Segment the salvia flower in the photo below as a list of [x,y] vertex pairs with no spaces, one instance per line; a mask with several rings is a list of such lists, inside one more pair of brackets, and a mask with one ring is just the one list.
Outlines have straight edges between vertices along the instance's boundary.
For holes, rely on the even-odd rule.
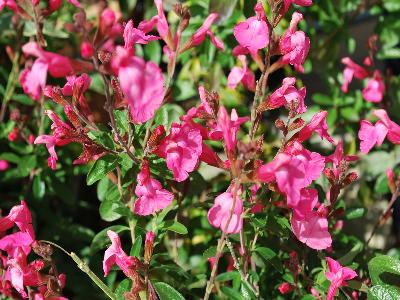
[[150,172],[147,160],[144,160],[142,166],[141,172],[137,175],[137,179],[138,183],[135,190],[135,193],[138,198],[135,203],[134,208],[134,213],[140,215],[149,215],[161,210],[171,204],[174,197],[172,193],[162,188],[161,183],[157,180],[150,177]]
[[346,281],[350,280],[356,277],[357,273],[350,268],[341,266],[339,262],[329,257],[326,257],[327,267],[328,265],[328,270],[325,274],[326,277],[331,283],[330,287],[329,287],[326,299],[329,300],[333,300],[335,296],[338,289],[343,286],[347,285]]
[[375,103],[380,102],[382,101],[385,91],[385,86],[381,75],[379,71],[377,69],[374,73],[373,78],[368,79],[367,84],[367,86],[363,89],[362,94],[363,97],[366,101]]
[[286,105],[291,108],[292,103],[296,103],[296,113],[300,114],[306,112],[307,108],[304,102],[304,99],[306,95],[306,88],[304,87],[298,89],[294,86],[296,82],[296,78],[292,77],[288,77],[283,80],[281,87],[276,90],[268,97],[267,102],[268,107],[272,109],[280,107]]
[[289,28],[286,32],[282,37],[280,41],[280,48],[283,55],[281,59],[281,63],[293,65],[295,69],[299,72],[303,73],[304,69],[303,65],[306,58],[308,54],[310,46],[310,40],[303,31],[297,31],[297,25],[303,18],[301,13],[297,12],[293,13]]
[[242,55],[239,55],[238,58],[242,65],[242,67],[235,66],[230,72],[228,76],[228,87],[231,89],[235,89],[237,85],[241,82],[242,82],[245,87],[249,90],[254,92],[256,87],[254,74],[249,68],[248,69],[246,56]]
[[343,83],[341,87],[341,90],[345,93],[349,92],[348,91],[348,87],[354,77],[358,79],[363,79],[367,77],[368,77],[368,71],[363,67],[359,65],[353,61],[348,57],[343,57],[345,58],[342,58],[341,62],[346,66],[343,72]]
[[262,5],[259,1],[255,7],[256,16],[248,18],[246,21],[242,22],[235,26],[233,32],[236,39],[242,48],[247,49],[252,55],[256,54],[259,50],[264,48],[268,45],[269,41],[269,28],[267,23],[266,18]]

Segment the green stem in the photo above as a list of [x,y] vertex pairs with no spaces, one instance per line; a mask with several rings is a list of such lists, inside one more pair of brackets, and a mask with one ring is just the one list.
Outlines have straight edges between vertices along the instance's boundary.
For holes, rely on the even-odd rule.
[[0,113],[0,122],[2,122],[4,118],[7,105],[14,93],[15,88],[18,81],[19,67],[19,62],[20,52],[16,52],[12,62],[12,68],[8,78],[4,97],[2,103],[2,105]]
[[70,253],[63,248],[57,244],[53,242],[45,240],[41,240],[38,242],[41,242],[49,244],[59,249],[67,255],[72,258],[79,268],[81,270],[88,275],[91,280],[111,299],[113,300],[117,300],[116,296],[112,291],[96,274],[92,272],[86,262],[85,262],[78,257],[74,252],[70,252]]

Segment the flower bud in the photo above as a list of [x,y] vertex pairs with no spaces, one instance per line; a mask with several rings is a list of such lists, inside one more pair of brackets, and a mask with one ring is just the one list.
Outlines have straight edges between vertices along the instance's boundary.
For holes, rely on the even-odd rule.
[[0,160],[0,171],[4,171],[8,169],[9,168],[9,164],[8,161],[4,160]]
[[279,119],[278,118],[275,122],[275,126],[280,130],[282,131],[286,131],[286,126],[283,120]]
[[150,152],[154,151],[158,145],[160,141],[164,138],[165,134],[165,130],[163,125],[158,125],[153,131],[148,141],[147,146],[147,151]]
[[147,265],[150,261],[152,256],[153,250],[154,239],[155,237],[154,233],[152,231],[148,231],[146,234],[145,244],[144,251],[144,261]]
[[288,282],[284,282],[280,284],[278,288],[279,292],[283,295],[288,293],[293,290],[293,287]]
[[20,132],[18,128],[16,127],[14,127],[11,131],[8,136],[8,140],[11,142],[12,142],[16,141],[19,137],[20,136]]

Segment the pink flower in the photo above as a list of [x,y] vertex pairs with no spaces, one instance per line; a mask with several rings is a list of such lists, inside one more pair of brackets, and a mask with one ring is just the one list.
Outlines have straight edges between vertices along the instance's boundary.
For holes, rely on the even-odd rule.
[[9,165],[8,161],[4,160],[0,160],[0,171],[6,171],[9,167]]
[[146,63],[142,58],[130,56],[126,50],[118,46],[117,51],[117,55],[113,60],[113,64],[118,71],[118,76],[122,90],[127,98],[129,108],[132,119],[135,123],[142,123],[147,121],[153,117],[156,111],[162,104],[164,97],[164,78],[161,70],[158,65],[151,61]]
[[240,46],[248,50],[251,54],[256,54],[258,50],[265,48],[269,42],[269,28],[266,22],[266,17],[262,5],[259,1],[255,7],[256,16],[248,18],[246,21],[242,22],[235,26],[233,31],[234,35]]
[[276,90],[269,96],[268,100],[268,104],[270,108],[278,108],[286,104],[289,108],[293,102],[297,108],[296,111],[299,114],[306,112],[307,108],[304,102],[304,99],[306,95],[306,89],[307,88],[303,87],[299,90],[294,86],[296,82],[296,78],[292,77],[286,77],[283,81],[282,86]]
[[297,219],[301,219],[305,217],[308,212],[311,212],[318,202],[318,191],[314,189],[310,188],[305,188],[301,190],[301,195],[297,204],[291,208],[293,208],[293,214]]
[[91,78],[88,74],[84,73],[79,76],[72,75],[72,76],[66,76],[67,82],[62,89],[62,92],[64,96],[72,96],[73,94],[74,88],[78,90],[80,94],[82,94],[86,91],[87,91],[90,86],[91,82]]
[[293,13],[289,28],[286,32],[282,37],[280,41],[280,48],[283,55],[281,59],[282,63],[287,64],[293,65],[296,70],[302,73],[304,72],[303,64],[308,54],[310,46],[310,40],[303,31],[296,31],[298,23],[304,18],[301,13],[296,12]]
[[18,12],[18,7],[16,2],[14,1],[16,0],[0,0],[0,12],[2,11],[4,7],[8,7],[10,10],[14,12]]
[[341,62],[347,66],[344,70],[343,74],[344,80],[341,89],[344,93],[348,93],[348,87],[354,77],[358,79],[363,79],[367,77],[368,77],[368,72],[361,66],[357,64],[348,57],[344,57]]
[[7,252],[9,256],[14,256],[16,250],[18,249],[22,250],[27,256],[30,253],[31,247],[30,247],[34,240],[31,235],[27,232],[20,231],[7,235],[0,239],[0,249]]
[[387,135],[388,140],[394,144],[400,144],[400,126],[391,120],[384,109],[379,110],[375,110],[374,114],[381,119],[374,125],[366,120],[361,120],[361,126],[359,131],[358,136],[361,142],[360,147],[361,152],[367,153],[376,145],[380,146],[383,142]]
[[103,264],[104,276],[107,277],[112,266],[116,264],[124,273],[128,278],[131,274],[131,269],[135,270],[138,265],[138,261],[135,257],[127,256],[121,246],[121,242],[118,234],[108,229],[107,234],[113,244],[106,250],[104,255]]
[[232,109],[230,118],[224,106],[220,106],[218,113],[218,119],[217,128],[222,132],[225,143],[226,149],[229,153],[234,153],[236,148],[236,136],[237,132],[240,128],[240,125],[249,119],[246,117],[238,117],[236,110]]
[[48,159],[48,165],[51,169],[56,170],[56,165],[58,158],[58,157],[55,151],[55,147],[57,139],[54,136],[50,135],[43,135],[39,136],[35,139],[34,144],[45,144],[50,155]]
[[332,259],[333,258],[326,257],[327,267],[328,265],[328,270],[325,274],[326,277],[331,283],[330,287],[329,287],[326,300],[333,300],[335,296],[337,291],[341,286],[345,286],[347,285],[346,281],[355,278],[358,274],[350,268],[341,266],[340,263]]
[[327,162],[331,162],[332,163],[334,175],[339,178],[339,172],[340,174],[339,168],[342,162],[350,162],[358,160],[358,157],[354,155],[344,155],[343,145],[343,141],[341,140],[340,139],[336,146],[335,152],[326,158]]
[[330,143],[334,144],[333,138],[329,135],[328,131],[328,127],[326,121],[326,117],[328,113],[327,111],[320,111],[313,116],[309,124],[303,127],[298,133],[298,137],[300,142],[306,141],[311,136],[313,132],[315,132],[321,136],[321,138],[323,138],[327,139]]
[[191,172],[197,167],[201,153],[202,155],[202,137],[200,131],[186,123],[182,125],[175,123],[173,123],[168,136],[161,141],[156,153],[160,156],[166,158],[168,168],[173,172],[175,180],[179,182],[186,180]]
[[134,208],[134,213],[140,215],[149,215],[163,209],[172,203],[173,198],[174,198],[173,194],[168,191],[163,189],[159,181],[150,177],[150,172],[148,162],[144,159],[142,166],[141,172],[137,175],[137,179],[138,183],[135,190],[135,193],[138,198],[135,203]]
[[286,14],[287,10],[288,12],[289,7],[292,3],[301,6],[311,6],[313,4],[312,0],[284,0],[283,10],[283,14]]
[[262,166],[258,170],[258,179],[262,182],[269,182],[276,181],[279,189],[282,193],[286,194],[289,207],[290,206],[296,206],[300,198],[300,190],[309,184],[304,180],[305,176],[305,170],[303,162],[299,159],[285,153],[279,153],[274,159],[273,161]]
[[188,49],[200,45],[205,39],[206,35],[209,35],[211,41],[214,46],[218,49],[222,51],[224,50],[224,45],[222,41],[218,38],[214,36],[213,32],[210,30],[211,26],[215,21],[218,17],[218,13],[211,13],[205,20],[201,27],[196,31],[190,39],[187,46],[183,49]]
[[239,67],[235,66],[230,72],[228,76],[228,87],[231,89],[235,89],[237,85],[241,82],[242,82],[245,87],[249,90],[251,91],[255,91],[255,77],[253,73],[247,66],[247,61],[246,56],[242,55],[239,55],[238,58],[241,63],[243,67]]
[[125,26],[123,35],[126,49],[131,49],[133,52],[133,48],[135,44],[147,44],[151,41],[157,40],[160,39],[156,36],[150,35],[146,35],[146,33],[139,29],[133,27],[133,20],[129,20],[129,21]]
[[43,60],[37,59],[34,63],[30,69],[25,69],[21,72],[19,80],[25,94],[29,95],[33,99],[37,101],[40,100],[41,94],[42,96],[42,91],[46,85],[48,64]]
[[[232,206],[234,201],[232,187],[231,189],[215,198],[214,204],[208,212],[208,219],[210,224],[215,227],[224,230],[227,224]],[[239,196],[239,191],[238,193],[233,213],[226,230],[226,234],[237,233],[241,230],[243,225],[243,221],[241,217],[243,210],[243,205],[242,200]]]
[[327,248],[331,246],[332,240],[330,234],[328,230],[328,221],[326,217],[321,215],[316,211],[310,211],[301,217],[293,213],[291,220],[291,224],[293,232],[297,238],[311,248],[317,250],[322,250]]
[[32,224],[32,219],[31,214],[24,200],[22,200],[20,205],[17,205],[12,208],[7,216],[0,218],[0,232],[4,232],[14,226],[14,224],[23,232],[27,232],[32,238],[34,241],[35,237],[34,232]]
[[385,90],[385,86],[381,75],[379,71],[377,69],[374,73],[374,74],[373,78],[369,79],[366,87],[363,89],[362,94],[363,97],[366,101],[375,103],[380,102],[382,101],[384,94]]
[[292,285],[287,282],[284,282],[280,284],[278,288],[279,292],[283,295],[288,293],[293,290],[293,289]]
[[81,56],[86,59],[89,59],[93,57],[94,51],[93,47],[91,43],[87,41],[84,41],[81,45]]

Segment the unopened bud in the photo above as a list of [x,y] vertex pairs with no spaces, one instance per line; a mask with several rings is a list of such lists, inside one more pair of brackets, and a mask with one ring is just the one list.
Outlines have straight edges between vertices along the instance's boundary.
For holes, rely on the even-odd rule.
[[148,231],[146,234],[145,244],[144,251],[144,261],[147,265],[150,261],[152,256],[153,250],[154,239],[155,237],[154,233],[152,231]]
[[286,129],[287,131],[286,126],[283,120],[279,119],[278,118],[275,122],[275,126],[280,130],[282,131],[286,131]]
[[103,64],[108,63],[111,61],[112,55],[111,53],[103,50],[99,50],[98,53],[98,58]]
[[343,181],[343,185],[346,186],[350,184],[358,179],[358,174],[354,172],[352,172],[347,175]]
[[298,118],[296,119],[289,125],[288,130],[289,132],[297,129],[302,127],[304,124],[305,123],[303,119],[302,118]]
[[335,184],[336,178],[334,173],[330,168],[327,168],[324,170],[324,174],[329,181],[331,185]]
[[164,138],[165,134],[165,130],[163,125],[158,125],[153,131],[148,141],[147,146],[149,152],[151,152],[155,150],[155,149],[158,145],[160,141]]

